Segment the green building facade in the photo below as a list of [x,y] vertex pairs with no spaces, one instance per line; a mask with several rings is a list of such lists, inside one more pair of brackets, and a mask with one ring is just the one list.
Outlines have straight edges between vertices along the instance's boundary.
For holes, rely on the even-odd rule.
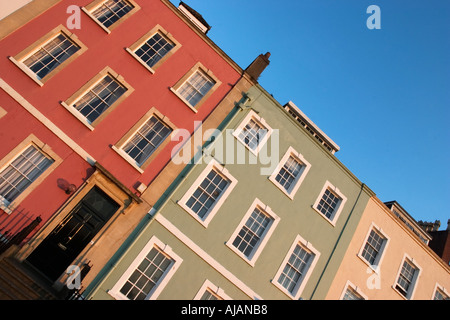
[[87,291],[88,299],[205,299],[209,298],[228,299],[324,299],[333,280],[363,212],[373,192],[355,177],[334,155],[339,147],[316,126],[292,103],[281,105],[257,84],[246,93],[221,125],[220,132],[201,132],[201,126],[194,135],[211,135],[215,137],[195,155],[190,155],[187,149],[173,157],[173,161],[191,161],[184,170]]

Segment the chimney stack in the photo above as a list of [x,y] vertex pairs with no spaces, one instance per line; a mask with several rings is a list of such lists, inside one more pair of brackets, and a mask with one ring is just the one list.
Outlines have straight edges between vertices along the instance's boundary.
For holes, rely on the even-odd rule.
[[271,54],[268,51],[265,55],[261,54],[245,69],[245,72],[249,75],[255,80],[257,81],[261,74],[270,63],[269,59]]

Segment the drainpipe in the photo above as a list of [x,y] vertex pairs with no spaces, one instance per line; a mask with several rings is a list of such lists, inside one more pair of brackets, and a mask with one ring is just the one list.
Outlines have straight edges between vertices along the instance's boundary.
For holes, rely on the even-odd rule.
[[[170,198],[178,189],[181,184],[185,181],[192,171],[196,164],[193,160],[182,170],[186,173],[181,173],[178,179],[175,180],[167,190],[171,190],[167,193],[166,191],[163,195],[155,204],[150,211],[147,216],[150,216],[149,220],[156,215],[157,212],[159,212],[160,208],[164,207]],[[244,94],[244,101],[236,105],[227,117],[231,115],[230,119],[226,119],[219,125],[217,129],[221,131],[231,123],[241,111],[243,111],[245,106],[251,99],[248,95]],[[210,144],[215,143],[212,141],[207,141],[198,152],[202,153]],[[196,158],[195,154],[192,159]],[[194,132],[192,136],[196,133]]]
[[361,186],[359,193],[355,202],[350,212],[340,233],[335,244],[331,253],[329,256],[327,261],[312,293],[311,296],[310,300],[313,300],[314,295],[325,273],[326,272],[330,262],[333,257],[341,239],[348,223],[350,219],[351,218],[355,208],[358,203],[363,190],[366,184],[362,183]]

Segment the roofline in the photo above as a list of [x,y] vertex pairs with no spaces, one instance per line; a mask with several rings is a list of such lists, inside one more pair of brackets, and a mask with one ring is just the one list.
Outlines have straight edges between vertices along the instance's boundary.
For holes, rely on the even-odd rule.
[[387,214],[391,217],[391,219],[397,223],[407,234],[411,235],[411,238],[417,243],[436,260],[439,264],[443,265],[446,270],[450,273],[450,265],[446,264],[444,260],[426,244],[418,238],[416,234],[410,229],[401,221],[397,217],[392,210],[389,209],[386,205],[386,203],[396,202],[397,201],[382,202],[377,196],[371,197],[377,205]]
[[206,34],[211,28],[211,27],[202,15],[183,1],[180,1],[179,7],[177,8],[183,7],[192,15],[194,19],[198,20],[198,22],[204,26],[206,30],[205,31],[204,33]]
[[371,197],[375,196],[376,194],[369,186],[358,179],[359,178],[337,158],[336,155],[328,151],[317,139],[307,132],[305,127],[301,126],[287,111],[281,104],[258,83],[254,84],[260,91],[263,94],[275,104],[286,117],[290,121],[297,127],[304,132],[306,136],[318,146],[324,153],[328,157],[338,165],[355,183],[359,185],[363,185],[365,192]]
[[296,113],[307,122],[307,124],[314,128],[315,131],[329,144],[337,151],[341,150],[340,149],[339,145],[338,145],[328,136],[307,116],[303,113],[299,107],[295,105],[292,101],[290,101],[285,105],[287,105],[293,108]]
[[234,68],[238,72],[242,75],[244,73],[244,69],[239,65],[229,56],[212,40],[204,33],[187,17],[172,3],[168,0],[159,0],[164,4],[175,14],[182,20],[201,38],[214,50]]
[[[29,23],[29,22],[64,0],[34,0],[9,15],[0,21],[0,41],[7,37],[22,27]],[[173,4],[168,0],[159,0],[164,4],[189,27],[214,50],[218,54],[229,63],[232,68],[242,76],[245,70],[239,65],[229,56],[213,41],[204,33],[187,17]]]
[[[429,242],[432,238],[418,223],[399,203],[396,201],[394,200],[392,201],[383,202],[383,203],[387,208],[388,206],[388,205],[392,204],[397,207],[406,218],[417,228],[419,233],[423,235]],[[391,212],[392,210],[388,208]]]

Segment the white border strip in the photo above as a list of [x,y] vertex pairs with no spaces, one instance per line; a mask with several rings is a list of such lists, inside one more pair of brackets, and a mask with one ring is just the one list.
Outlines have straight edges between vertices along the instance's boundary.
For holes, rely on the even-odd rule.
[[207,253],[202,249],[170,222],[160,214],[155,217],[155,218],[160,224],[175,236],[201,258],[207,263],[221,274],[241,290],[247,295],[254,300],[263,300],[260,296],[246,285],[234,275],[214,259]]
[[19,104],[45,126],[60,139],[67,145],[76,153],[89,163],[90,165],[94,165],[96,161],[94,158],[83,149],[73,140],[68,136],[58,127],[46,117],[37,109],[26,100],[15,90],[0,77],[0,88],[2,89],[9,95]]

